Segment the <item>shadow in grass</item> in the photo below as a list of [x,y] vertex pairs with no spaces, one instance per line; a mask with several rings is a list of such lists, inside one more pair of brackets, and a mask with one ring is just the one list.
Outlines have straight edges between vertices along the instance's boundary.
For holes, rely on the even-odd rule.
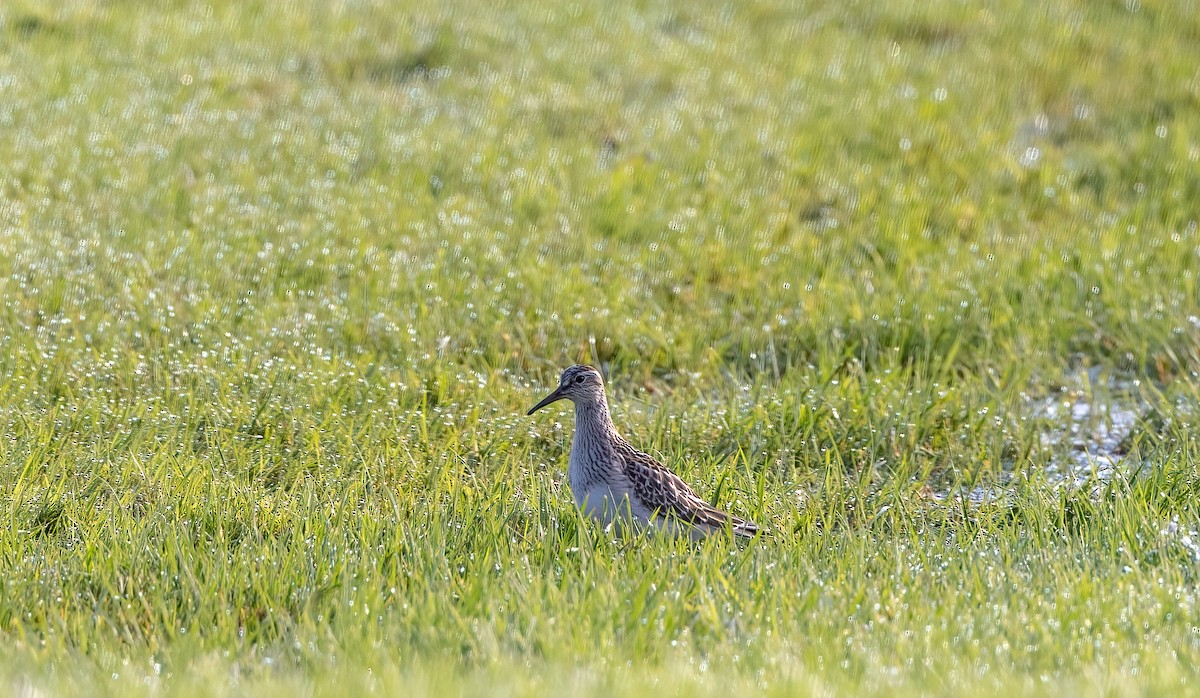
[[44,505],[35,513],[30,524],[30,532],[36,536],[52,536],[63,530],[66,524],[65,507],[61,502],[52,502]]
[[414,81],[437,79],[448,76],[456,65],[461,66],[471,62],[463,48],[456,42],[452,33],[443,29],[430,41],[417,49],[390,56],[373,56],[350,59],[348,67],[351,77],[362,77],[371,82],[380,84],[403,85]]
[[885,13],[880,15],[863,17],[857,21],[849,22],[850,27],[870,36],[884,36],[898,43],[913,43],[926,48],[949,48],[961,45],[968,38],[965,25],[956,25],[952,20],[912,16],[901,16]]
[[44,19],[36,15],[29,14],[13,19],[9,29],[21,40],[29,40],[37,36],[58,36],[65,33],[63,28],[58,24]]
[[927,47],[955,46],[964,40],[964,32],[946,23],[922,20],[909,19],[904,21],[898,20],[884,21],[878,28],[897,41],[911,41]]

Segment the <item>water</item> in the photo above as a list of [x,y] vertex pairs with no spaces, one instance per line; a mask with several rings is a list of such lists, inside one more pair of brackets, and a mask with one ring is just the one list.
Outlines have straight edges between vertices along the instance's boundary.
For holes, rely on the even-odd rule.
[[1041,416],[1062,426],[1042,434],[1041,441],[1044,446],[1056,450],[1046,470],[1049,481],[1054,484],[1081,487],[1090,482],[1110,480],[1121,471],[1133,474],[1141,468],[1128,457],[1125,446],[1138,421],[1145,414],[1146,406],[1128,397],[1103,403],[1089,400],[1086,396],[1074,396],[1067,399],[1049,399],[1036,407]]
[[[1138,382],[1102,378],[1097,368],[1070,378],[1071,385],[1048,397],[1028,399],[1024,419],[1049,426],[1038,437],[1046,455],[1043,471],[1047,483],[1054,489],[1076,489],[1091,487],[1093,494],[1098,494],[1107,483],[1118,477],[1132,477],[1142,472],[1145,463],[1126,449],[1140,422],[1147,416],[1148,405],[1136,395]],[[1006,463],[997,483],[932,493],[935,501],[966,501],[974,507],[1009,503],[1009,489],[1019,463]]]

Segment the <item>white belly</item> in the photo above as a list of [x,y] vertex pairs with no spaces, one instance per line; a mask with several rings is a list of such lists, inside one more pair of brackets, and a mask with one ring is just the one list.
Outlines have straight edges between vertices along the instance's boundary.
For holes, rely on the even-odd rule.
[[637,519],[639,512],[643,514],[641,518],[645,520],[645,516],[630,500],[627,488],[609,482],[584,468],[580,460],[577,444],[573,444],[568,471],[568,482],[576,503],[584,514],[607,526],[615,521]]
[[584,514],[596,520],[606,526],[618,520],[629,520],[637,518],[630,501],[628,494],[624,491],[619,491],[606,484],[596,483],[589,486],[577,486],[572,482],[572,492],[578,505]]
[[607,529],[614,524],[633,523],[636,530],[648,530],[653,533],[689,537],[695,540],[703,539],[710,531],[661,516],[651,517],[649,512],[640,509],[631,502],[628,494],[606,485],[597,484],[587,488],[572,488],[577,504],[585,515],[595,520]]

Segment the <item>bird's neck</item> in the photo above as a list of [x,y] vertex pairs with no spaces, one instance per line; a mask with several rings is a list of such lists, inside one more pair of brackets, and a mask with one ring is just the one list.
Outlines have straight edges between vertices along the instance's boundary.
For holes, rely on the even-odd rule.
[[606,401],[602,398],[592,401],[575,401],[576,431],[584,431],[597,436],[602,434],[607,435],[616,433]]
[[595,401],[579,401],[575,403],[575,424],[568,470],[568,480],[578,502],[583,502],[593,484],[611,482],[614,478],[614,470],[619,468],[614,455],[614,448],[620,437],[616,433],[605,400],[601,398]]

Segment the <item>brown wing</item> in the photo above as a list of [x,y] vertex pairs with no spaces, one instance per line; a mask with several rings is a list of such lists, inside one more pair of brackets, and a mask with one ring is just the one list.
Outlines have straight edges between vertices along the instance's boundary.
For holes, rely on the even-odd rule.
[[660,515],[678,519],[692,525],[712,529],[722,529],[728,524],[735,534],[744,537],[753,537],[758,531],[758,525],[714,508],[702,499],[680,478],[650,456],[635,449],[624,441],[619,441],[615,450],[623,464],[634,495],[653,511],[657,511]]

